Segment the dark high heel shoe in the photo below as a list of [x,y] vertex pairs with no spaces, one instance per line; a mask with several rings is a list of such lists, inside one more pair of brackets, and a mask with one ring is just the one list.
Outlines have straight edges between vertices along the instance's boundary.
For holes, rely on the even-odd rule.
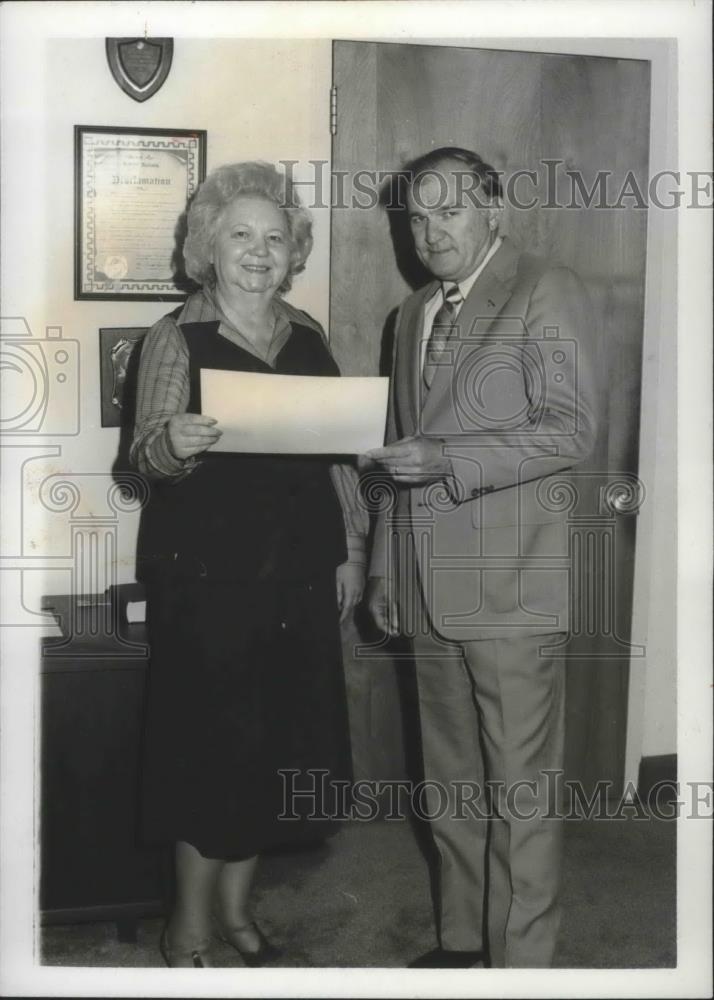
[[167,930],[165,928],[161,936],[159,947],[163,958],[169,968],[199,968],[212,967],[209,950],[210,939],[206,939],[184,948],[173,947],[168,940]]
[[[260,967],[282,955],[282,951],[270,943],[256,923],[251,922],[236,928],[229,928],[224,926],[217,918],[216,923],[218,937],[231,946],[240,954],[247,967]],[[247,950],[239,944],[239,934],[253,929],[259,940],[259,946],[257,950]]]

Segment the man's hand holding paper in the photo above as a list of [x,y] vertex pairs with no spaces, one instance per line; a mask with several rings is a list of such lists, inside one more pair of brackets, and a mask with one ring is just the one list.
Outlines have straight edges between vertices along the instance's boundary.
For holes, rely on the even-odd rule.
[[452,475],[451,462],[445,454],[444,442],[439,439],[416,435],[399,440],[390,445],[370,450],[365,457],[380,464],[395,481],[407,485],[424,485]]

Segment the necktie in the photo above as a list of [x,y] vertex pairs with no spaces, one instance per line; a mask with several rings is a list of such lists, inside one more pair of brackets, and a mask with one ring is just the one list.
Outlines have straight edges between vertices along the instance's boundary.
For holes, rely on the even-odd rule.
[[436,314],[433,321],[425,352],[423,370],[423,379],[427,389],[431,386],[436,370],[436,365],[439,359],[444,352],[447,342],[454,332],[459,309],[463,301],[463,297],[457,284],[442,285],[443,302]]

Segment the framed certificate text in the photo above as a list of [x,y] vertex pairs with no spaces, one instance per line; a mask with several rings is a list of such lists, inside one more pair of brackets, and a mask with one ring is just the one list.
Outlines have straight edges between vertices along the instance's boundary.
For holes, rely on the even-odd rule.
[[205,176],[206,132],[163,129],[75,126],[75,299],[96,299],[173,300],[185,297],[175,283],[179,223],[189,200]]

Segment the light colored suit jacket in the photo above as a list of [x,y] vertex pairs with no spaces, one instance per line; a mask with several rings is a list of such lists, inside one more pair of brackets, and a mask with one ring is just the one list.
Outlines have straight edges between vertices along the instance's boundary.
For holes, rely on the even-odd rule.
[[425,305],[439,286],[435,281],[407,297],[398,311],[387,436],[387,443],[418,433],[443,440],[454,475],[430,486],[399,489],[396,506],[378,516],[370,575],[385,576],[397,590],[402,630],[411,618],[408,602],[416,600],[419,587],[435,629],[448,639],[463,640],[567,631],[571,566],[560,474],[586,458],[595,443],[597,397],[593,367],[595,324],[585,288],[573,271],[521,252],[506,238],[473,286],[459,313],[457,330],[451,336],[428,391],[422,379],[420,353]]

